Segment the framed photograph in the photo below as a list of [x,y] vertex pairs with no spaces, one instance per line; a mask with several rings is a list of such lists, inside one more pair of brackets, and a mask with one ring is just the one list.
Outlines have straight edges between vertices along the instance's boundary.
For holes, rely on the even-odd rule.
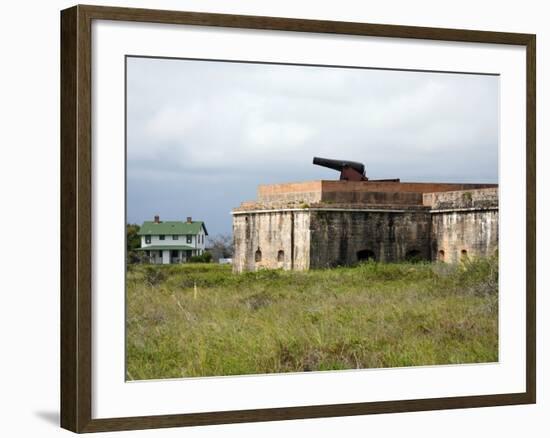
[[86,6],[76,6],[61,12],[61,426],[77,433],[536,403],[535,302],[535,35],[299,19]]

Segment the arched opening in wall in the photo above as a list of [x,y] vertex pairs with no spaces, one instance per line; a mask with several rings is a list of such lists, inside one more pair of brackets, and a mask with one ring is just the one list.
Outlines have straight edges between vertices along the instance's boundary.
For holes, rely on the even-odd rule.
[[258,248],[255,253],[255,262],[261,262],[262,258],[262,253],[260,249],[261,248]]
[[375,254],[372,250],[366,249],[357,252],[357,260],[360,261],[375,261],[376,259]]
[[420,251],[416,249],[408,250],[405,256],[406,261],[413,263],[420,262],[421,260],[421,255]]
[[438,254],[437,260],[443,262],[445,261],[445,254],[444,250],[440,250],[439,249]]
[[279,250],[277,254],[277,261],[279,262],[283,262],[284,260],[284,252],[283,250]]
[[463,249],[462,251],[461,249],[461,260],[463,261],[467,259],[468,257],[468,255],[467,250]]

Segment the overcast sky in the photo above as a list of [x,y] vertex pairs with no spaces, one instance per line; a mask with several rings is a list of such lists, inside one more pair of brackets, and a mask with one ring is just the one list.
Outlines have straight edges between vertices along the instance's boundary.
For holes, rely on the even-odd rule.
[[367,176],[373,178],[399,178],[403,181],[477,182],[498,183],[498,76],[395,71],[140,58],[127,58],[127,211],[129,223],[140,223],[158,214],[165,220],[181,220],[188,216],[205,222],[210,235],[232,232],[230,210],[245,200],[255,199],[257,184],[301,181],[319,179],[338,179],[338,172],[311,164],[313,156],[353,160],[365,163]]

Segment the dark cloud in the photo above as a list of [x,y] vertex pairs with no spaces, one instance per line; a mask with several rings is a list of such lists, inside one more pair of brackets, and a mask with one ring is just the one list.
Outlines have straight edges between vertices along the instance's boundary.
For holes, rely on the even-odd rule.
[[396,177],[409,181],[498,182],[498,77],[479,75],[392,71],[157,59],[128,58],[128,99],[128,221],[140,222],[158,214],[167,219],[183,218],[190,215],[206,221],[211,233],[228,233],[231,229],[230,210],[244,200],[255,198],[256,185],[263,183],[337,178],[336,172],[311,165],[313,155],[350,159],[365,162],[369,176],[377,178]]

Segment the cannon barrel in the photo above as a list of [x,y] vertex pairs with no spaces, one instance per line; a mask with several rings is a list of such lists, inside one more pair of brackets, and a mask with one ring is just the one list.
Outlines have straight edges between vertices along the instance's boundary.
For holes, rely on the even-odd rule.
[[[340,171],[340,180],[353,181],[369,181],[366,175],[365,166],[363,163],[351,161],[334,159],[330,159],[318,157],[313,157],[313,164]],[[385,179],[369,180],[372,182],[400,182],[400,179],[396,178],[392,179]]]
[[345,168],[352,168],[363,176],[365,175],[365,167],[363,163],[351,161],[334,159],[330,159],[318,157],[313,157],[313,164],[333,169],[341,172]]

